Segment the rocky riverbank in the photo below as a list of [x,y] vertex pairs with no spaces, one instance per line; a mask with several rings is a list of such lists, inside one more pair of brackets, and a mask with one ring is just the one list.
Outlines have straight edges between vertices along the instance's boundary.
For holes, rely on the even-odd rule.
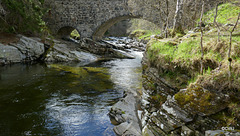
[[[240,115],[239,104],[240,93],[239,70],[239,62],[238,57],[234,57],[235,59],[232,65],[232,74],[235,75],[230,81],[229,76],[228,62],[226,54],[228,45],[226,39],[218,42],[214,38],[205,36],[209,35],[215,32],[213,30],[209,30],[206,35],[205,34],[204,50],[205,56],[203,60],[204,68],[205,70],[203,75],[199,74],[200,69],[199,44],[200,34],[197,32],[190,32],[184,36],[166,39],[159,39],[153,36],[149,42],[142,61],[143,73],[143,84],[142,107],[144,111],[142,115],[142,135],[147,136],[170,135],[176,136],[180,135],[189,136],[208,136],[221,135],[236,136],[240,135],[239,131],[239,119]],[[238,56],[239,46],[239,41],[235,40],[233,43],[233,47],[232,54],[233,54]]]
[[21,35],[17,35],[13,37],[18,40],[13,41],[12,43],[10,39],[10,42],[3,44],[0,43],[0,64],[3,65],[16,63],[35,62],[39,61],[50,62],[67,62],[72,61],[85,62],[89,62],[96,61],[98,57],[98,56],[85,52],[81,50],[74,44],[69,42],[65,42],[60,40],[55,40],[47,39],[47,40],[43,42],[40,38],[32,37],[28,37]]
[[95,42],[90,39],[86,39],[77,44],[73,42],[54,39],[47,39],[43,41],[39,38],[35,37],[28,37],[21,35],[11,35],[11,37],[6,37],[1,39],[2,43],[0,41],[0,65],[3,65],[15,63],[21,63],[37,61],[52,62],[72,62],[70,61],[89,63],[95,61],[99,59],[110,58],[122,58],[120,59],[128,58],[132,59],[135,56],[130,55],[127,50],[133,47],[141,49],[144,48],[142,44],[140,48],[138,45],[130,46],[129,42],[127,47],[121,47],[115,44],[108,43],[107,41]]

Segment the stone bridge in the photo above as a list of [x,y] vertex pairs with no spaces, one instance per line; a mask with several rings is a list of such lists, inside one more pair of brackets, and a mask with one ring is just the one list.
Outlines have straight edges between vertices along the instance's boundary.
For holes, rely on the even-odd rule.
[[[54,34],[65,36],[70,35],[73,29],[77,29],[82,39],[83,38],[91,38],[95,40],[101,39],[105,32],[113,25],[118,22],[122,20],[134,18],[139,18],[147,20],[155,24],[160,25],[164,23],[163,21],[166,16],[163,12],[167,10],[166,9],[165,0],[161,0],[161,3],[153,3],[157,0],[46,0],[46,6],[51,9],[45,19],[48,25]],[[192,15],[196,15],[196,13],[190,12],[194,8],[196,4],[195,0],[185,0],[184,8],[185,12]],[[169,0],[169,19],[171,24],[174,15],[176,4],[176,0]],[[189,20],[184,19],[185,23],[189,23]],[[196,6],[201,7],[200,3]]]
[[132,0],[46,0],[46,4],[51,9],[45,19],[48,25],[55,34],[63,35],[69,35],[73,29],[77,29],[82,39],[83,38],[91,38],[95,40],[100,39],[107,30],[114,24],[122,20],[134,18],[143,18],[147,20],[156,24],[160,24],[159,20],[159,15],[157,15],[159,11],[155,11],[148,15],[144,13],[146,6],[140,6],[136,1]]

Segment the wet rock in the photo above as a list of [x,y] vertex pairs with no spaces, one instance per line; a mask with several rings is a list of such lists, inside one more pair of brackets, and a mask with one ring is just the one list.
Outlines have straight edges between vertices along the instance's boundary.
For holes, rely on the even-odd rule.
[[119,125],[118,125],[115,127],[114,128],[115,133],[118,135],[128,135],[141,136],[141,130],[139,124],[139,120],[137,115],[136,102],[137,101],[133,94],[127,94],[127,96],[114,105],[111,109],[109,114],[111,118],[114,118],[116,122],[117,121]]
[[92,41],[94,40],[88,39],[86,38],[81,44],[80,48],[89,52],[95,54],[105,57],[109,58],[113,58],[130,59],[134,59],[135,57],[128,53],[124,51],[123,51],[121,47],[117,47],[113,45],[109,45],[108,43],[101,42],[103,43]]

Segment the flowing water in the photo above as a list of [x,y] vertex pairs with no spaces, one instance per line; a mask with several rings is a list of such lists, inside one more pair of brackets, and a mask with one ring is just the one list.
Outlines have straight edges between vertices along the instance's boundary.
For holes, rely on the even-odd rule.
[[141,62],[142,52],[131,52],[137,59],[116,59],[105,61],[100,61],[84,66],[80,63],[62,64],[34,64],[30,65],[24,64],[18,64],[0,67],[0,136],[40,135],[55,136],[102,136],[115,135],[113,131],[113,127],[107,114],[112,105],[118,101],[123,95],[123,91],[129,89],[133,90],[141,86]]

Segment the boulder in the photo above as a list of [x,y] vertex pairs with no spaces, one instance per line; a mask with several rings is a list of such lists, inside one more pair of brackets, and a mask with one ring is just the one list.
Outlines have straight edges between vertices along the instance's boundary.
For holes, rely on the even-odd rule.
[[23,60],[28,61],[32,61],[37,59],[40,58],[41,55],[45,52],[44,45],[44,44],[38,41],[31,38],[26,37],[22,35],[18,35],[19,39],[20,40],[16,43],[12,43],[9,45],[13,46],[19,50],[23,55]]
[[229,96],[222,93],[219,93],[205,89],[200,86],[196,84],[193,84],[186,89],[184,89],[180,90],[177,94],[175,94],[176,103],[183,109],[184,109],[189,113],[193,115],[197,114],[201,116],[208,116],[216,113],[226,108],[230,102],[230,98]]
[[5,45],[4,45],[0,43],[0,64],[7,64],[12,63],[21,62],[23,58],[23,54],[21,54],[21,52],[16,48],[11,46]]
[[92,62],[97,60],[97,56],[93,55],[92,54],[81,51],[79,51],[75,48],[69,48],[67,44],[59,42],[61,41],[54,41],[54,46],[49,49],[49,51],[45,57],[44,61],[49,62],[65,62],[69,61],[84,62]]

